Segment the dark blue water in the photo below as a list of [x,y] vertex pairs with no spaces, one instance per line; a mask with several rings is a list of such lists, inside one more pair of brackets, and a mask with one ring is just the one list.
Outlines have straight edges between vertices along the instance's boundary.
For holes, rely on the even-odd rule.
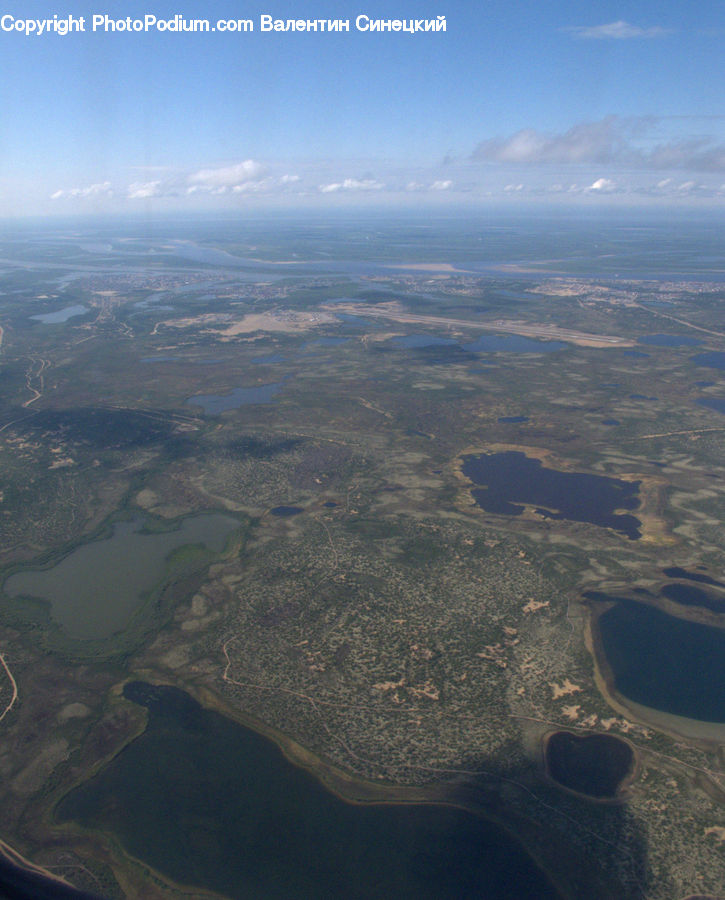
[[725,595],[716,596],[714,592],[709,593],[702,589],[689,584],[674,583],[663,586],[660,590],[661,594],[671,600],[683,606],[695,606],[707,609],[714,612],[725,612]]
[[602,420],[602,424],[606,426],[617,426],[621,424],[619,420],[613,419],[604,419],[606,420]]
[[721,398],[713,397],[708,397],[704,398],[698,398],[696,402],[701,406],[715,411],[719,413],[725,414],[725,397]]
[[634,358],[650,358],[650,354],[639,351],[633,350],[626,350],[622,352],[622,355]]
[[556,341],[544,341],[534,340],[518,335],[483,335],[474,342],[463,345],[463,349],[472,352],[503,352],[526,353],[548,353],[566,349],[568,344]]
[[703,353],[692,357],[692,361],[699,366],[705,366],[725,370],[725,352],[721,351],[714,351],[712,352]]
[[677,578],[689,580],[696,582],[725,588],[725,582],[718,581],[707,575],[701,573],[689,571],[679,567],[669,567],[662,570],[668,578]]
[[659,334],[642,336],[638,339],[638,343],[651,346],[664,347],[696,346],[701,345],[704,341],[689,336],[681,335]]
[[396,337],[391,340],[391,343],[409,349],[418,349],[436,346],[457,346],[457,341],[449,338],[443,338],[438,336],[425,334],[413,334],[409,335]]
[[521,415],[517,416],[507,416],[498,418],[498,423],[511,424],[517,424],[524,423],[529,421],[529,417]]
[[479,506],[491,513],[507,515],[521,515],[524,510],[523,504],[537,506],[536,512],[549,519],[577,521],[612,528],[633,540],[640,536],[640,522],[635,516],[615,512],[615,510],[637,508],[639,483],[583,473],[562,472],[542,467],[541,460],[528,458],[523,452],[507,451],[503,453],[463,456],[462,473],[475,484],[484,487],[472,489],[472,493]]
[[380,900],[399,897],[420,900],[552,900],[558,895],[517,844],[499,828],[461,809],[427,804],[374,806],[345,804],[306,771],[291,764],[271,741],[201,706],[187,694],[175,688],[135,682],[124,686],[124,697],[149,708],[148,728],[94,777],[68,795],[57,808],[60,821],[75,820],[87,828],[111,832],[127,852],[182,884],[208,888],[241,900]]
[[278,506],[270,510],[271,514],[277,517],[293,517],[303,512],[302,508],[294,506]]
[[188,398],[187,403],[194,405],[201,406],[207,415],[215,415],[233,409],[237,409],[244,405],[263,404],[270,403],[281,388],[281,383],[272,383],[253,387],[242,387],[236,388],[226,394],[218,395],[198,395]]
[[605,656],[613,673],[617,691],[636,702],[669,713],[705,721],[725,722],[725,631],[668,615],[652,606],[629,599],[591,592],[585,595],[592,600],[619,601],[598,619],[598,628]]
[[598,798],[611,798],[615,796],[623,780],[630,774],[634,761],[634,754],[629,744],[618,737],[606,734],[578,735],[564,731],[552,734],[546,743],[545,759],[549,775],[560,784],[574,791]]

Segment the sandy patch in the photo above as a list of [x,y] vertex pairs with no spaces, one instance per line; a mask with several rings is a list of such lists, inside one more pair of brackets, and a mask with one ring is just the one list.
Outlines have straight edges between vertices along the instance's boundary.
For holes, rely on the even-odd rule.
[[552,699],[556,700],[562,697],[570,695],[577,692],[581,692],[583,690],[580,686],[573,683],[566,677],[561,685],[554,683],[549,683],[549,685],[552,689]]
[[159,499],[155,492],[147,488],[145,488],[138,492],[135,499],[138,506],[144,509],[149,509],[158,503]]
[[303,332],[320,325],[331,324],[337,324],[338,320],[333,316],[327,313],[313,312],[301,312],[289,310],[281,310],[273,312],[256,314],[246,314],[242,319],[232,323],[226,328],[222,330],[214,329],[220,336],[222,340],[227,340],[241,334],[247,334],[257,331],[280,332]]
[[386,318],[394,321],[435,326],[442,330],[451,327],[506,334],[515,334],[536,339],[561,341],[580,346],[604,348],[634,346],[635,342],[630,339],[612,335],[598,335],[580,332],[544,323],[530,323],[500,319],[493,322],[466,320],[413,313],[401,310],[399,302],[394,305],[385,303],[372,306],[365,303],[336,303],[335,311],[373,318]]
[[531,613],[550,606],[550,601],[537,601],[532,597],[523,608],[523,613]]

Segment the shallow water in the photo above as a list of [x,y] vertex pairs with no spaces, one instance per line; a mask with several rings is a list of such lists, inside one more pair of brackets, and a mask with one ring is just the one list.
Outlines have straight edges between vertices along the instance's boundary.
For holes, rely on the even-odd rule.
[[78,305],[68,306],[61,310],[50,313],[42,314],[37,314],[29,317],[33,320],[39,321],[45,324],[58,324],[66,322],[71,318],[81,315],[89,311],[86,306]]
[[217,553],[222,550],[227,538],[239,523],[233,517],[214,513],[186,518],[177,530],[159,533],[143,533],[143,518],[114,524],[111,536],[82,545],[52,567],[44,570],[26,570],[10,575],[2,589],[13,598],[28,596],[42,599],[50,604],[52,617],[72,639],[100,639],[109,637],[126,626],[143,599],[164,574],[166,557],[175,549],[188,544],[203,544]]
[[272,402],[275,396],[282,387],[280,382],[251,387],[238,387],[225,394],[213,395],[214,394],[205,395],[201,394],[188,398],[187,403],[202,407],[205,414],[214,415],[246,405],[264,404]]

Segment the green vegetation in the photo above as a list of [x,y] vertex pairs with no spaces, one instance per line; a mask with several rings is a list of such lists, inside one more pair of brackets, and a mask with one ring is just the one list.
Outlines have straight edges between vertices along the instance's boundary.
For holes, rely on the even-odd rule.
[[[58,270],[7,267],[0,275],[0,529],[0,583],[19,570],[50,566],[122,522],[142,520],[146,535],[165,533],[204,511],[228,512],[241,523],[225,548],[213,551],[195,541],[172,551],[127,628],[103,640],[73,640],[49,615],[48,603],[0,595],[0,652],[19,688],[16,703],[6,670],[0,666],[3,839],[46,866],[63,865],[63,852],[80,861],[67,877],[93,890],[89,872],[116,897],[124,884],[153,900],[175,896],[109,839],[53,822],[53,805],[139,732],[143,717],[120,696],[120,682],[132,678],[183,687],[207,705],[301,744],[314,770],[344,772],[349,792],[415,790],[422,797],[452,799],[512,827],[573,896],[607,896],[602,885],[616,883],[616,896],[662,899],[716,891],[724,880],[721,732],[687,731],[612,694],[585,591],[655,598],[672,565],[722,578],[725,511],[724,417],[696,400],[724,396],[722,370],[694,363],[695,354],[725,348],[717,317],[724,293],[717,284],[636,277],[636,266],[652,272],[651,247],[637,244],[628,257],[604,226],[502,235],[489,231],[484,256],[478,230],[462,220],[422,233],[407,222],[310,229],[294,224],[210,230],[197,245],[242,256],[243,266],[218,269],[170,253],[164,240],[113,241],[107,259],[41,242],[1,247],[3,258],[63,264]],[[639,482],[641,540],[525,503],[521,515],[496,515],[476,506],[460,468],[462,455],[515,449],[548,468]],[[602,810],[547,783],[542,764],[542,740],[553,729],[626,738],[633,746],[638,769],[620,807]],[[474,352],[464,349],[483,335],[514,334],[522,324],[547,336],[547,326],[581,333],[556,352]],[[203,416],[189,397],[280,383],[272,400]],[[675,236],[666,231],[659,246],[670,252],[659,273],[688,271]],[[91,312],[54,326],[29,319],[80,302]],[[638,344],[636,339],[652,334],[696,338],[700,346]],[[455,342],[407,349],[393,338],[418,334]],[[691,607],[677,614],[725,628],[723,615]],[[481,272],[482,259],[519,265],[527,257],[529,271]],[[587,334],[622,338],[606,350],[587,341]],[[714,255],[705,232],[685,247]],[[593,261],[588,248],[598,228],[602,258]],[[270,509],[299,507],[299,515],[277,518]],[[362,306],[334,312],[342,299]]]

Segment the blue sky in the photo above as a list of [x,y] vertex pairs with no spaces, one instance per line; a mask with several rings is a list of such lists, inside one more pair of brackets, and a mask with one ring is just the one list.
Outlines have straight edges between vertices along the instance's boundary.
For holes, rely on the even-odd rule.
[[[108,14],[113,18],[170,17],[253,20],[253,33],[91,32],[91,17],[108,9],[89,1],[62,7],[30,2],[1,11],[14,19],[86,16],[85,33],[26,35],[7,18],[0,39],[0,216],[46,213],[189,210],[306,205],[321,207],[363,202],[393,205],[502,202],[724,204],[725,200],[725,5],[720,3],[539,0],[422,3],[274,2],[248,6],[231,2],[193,3],[132,0]],[[261,33],[260,15],[276,18],[349,18],[350,33]],[[378,33],[356,31],[355,18],[361,14],[372,18],[427,19],[446,15],[446,32]]]

